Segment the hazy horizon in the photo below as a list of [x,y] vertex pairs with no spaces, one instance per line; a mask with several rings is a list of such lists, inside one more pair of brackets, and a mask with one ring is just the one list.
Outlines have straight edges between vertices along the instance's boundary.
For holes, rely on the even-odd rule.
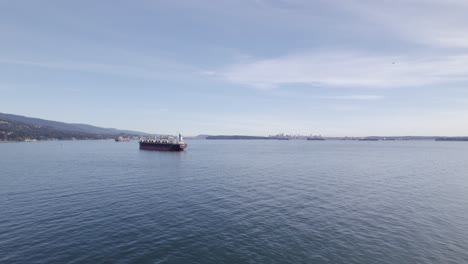
[[[272,133],[262,134],[256,134],[234,133],[221,134],[211,133],[187,134],[183,134],[184,137],[194,137],[207,135],[208,136],[216,136],[220,135],[227,136],[276,136],[282,134],[286,136],[311,136],[309,135],[334,138],[347,137],[352,137],[356,138],[363,137],[448,137],[445,135],[384,135],[369,134],[353,135],[333,135],[315,134],[311,133],[307,134],[295,133],[273,132]],[[89,125],[103,128],[108,129],[129,130],[127,131],[141,132],[149,134],[159,134],[176,135],[182,132],[179,131],[170,133],[160,133],[156,132],[140,131],[126,128],[116,127],[105,127],[97,125],[84,122],[72,122],[60,120],[50,120],[39,117],[31,116],[26,116],[24,117],[41,119],[45,120],[59,122],[70,124],[78,124]],[[467,137],[467,135],[457,135],[455,136],[448,136],[451,137]],[[13,114],[11,113],[2,113],[5,114]]]
[[99,1],[61,2],[7,1],[0,3],[1,40],[0,45],[0,112],[57,121],[165,134],[180,132],[186,135],[215,134],[267,135],[276,133],[335,136],[468,136],[468,130],[468,11],[468,1],[419,0],[383,2],[366,0],[336,1],[305,1],[257,0],[237,2],[223,0],[214,2],[202,1],[196,3],[136,1],[128,2]]

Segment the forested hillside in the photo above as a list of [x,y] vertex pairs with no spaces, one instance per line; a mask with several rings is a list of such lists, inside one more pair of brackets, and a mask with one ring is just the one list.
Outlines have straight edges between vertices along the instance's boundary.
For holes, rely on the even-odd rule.
[[51,127],[36,125],[27,124],[25,123],[7,119],[0,118],[0,141],[14,141],[37,140],[50,140],[55,139],[59,140],[86,139],[101,139],[112,138],[114,135],[104,134],[99,134],[75,131],[69,131],[56,129]]

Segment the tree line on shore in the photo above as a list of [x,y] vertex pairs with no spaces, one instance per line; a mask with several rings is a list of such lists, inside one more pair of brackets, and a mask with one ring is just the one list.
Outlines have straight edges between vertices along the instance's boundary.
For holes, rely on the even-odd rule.
[[97,134],[78,131],[71,131],[61,130],[49,127],[28,124],[12,120],[4,119],[0,119],[0,141],[17,141],[40,140],[71,140],[78,139],[76,140],[93,139],[102,139],[113,138],[113,135],[101,134]]

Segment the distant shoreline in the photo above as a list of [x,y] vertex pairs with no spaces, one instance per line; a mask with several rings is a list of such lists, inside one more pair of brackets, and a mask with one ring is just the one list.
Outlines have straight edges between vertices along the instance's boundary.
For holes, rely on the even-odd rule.
[[[425,141],[468,142],[468,137],[443,137],[435,136],[431,137],[421,136],[389,137],[371,136],[373,137],[321,137],[321,141],[331,140],[336,141]],[[280,137],[276,136],[258,136],[236,135],[218,135],[214,136],[194,137],[186,137],[187,140],[276,140],[285,141],[292,140],[317,141],[304,136],[300,137],[290,137],[284,136]],[[25,138],[8,140],[0,139],[0,143],[21,142],[65,141],[101,140],[113,140],[115,137],[100,137],[95,138],[89,137],[91,138],[66,138],[62,139],[54,138]]]
[[[420,140],[443,141],[468,141],[468,137],[452,137],[430,136],[407,136],[393,137],[371,136],[366,137],[320,137],[321,140],[343,140],[366,141],[416,141]],[[257,136],[235,135],[217,135],[215,136],[205,136],[204,138],[196,137],[193,139],[218,140],[305,140],[310,139],[310,137],[304,136],[271,136],[267,137],[263,136]]]
[[63,142],[64,141],[90,141],[90,140],[94,141],[103,140],[113,140],[113,138],[88,138],[84,139],[39,139],[21,140],[0,140],[0,143],[25,143],[38,142],[57,141]]

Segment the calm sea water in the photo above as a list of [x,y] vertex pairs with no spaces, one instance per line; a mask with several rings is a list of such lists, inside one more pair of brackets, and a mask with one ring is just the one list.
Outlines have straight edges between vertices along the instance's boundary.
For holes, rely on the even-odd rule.
[[190,141],[188,151],[181,153],[139,151],[137,142],[89,141],[67,142],[0,143],[0,263],[360,263],[468,263],[468,142],[409,141],[405,142],[297,141]]

